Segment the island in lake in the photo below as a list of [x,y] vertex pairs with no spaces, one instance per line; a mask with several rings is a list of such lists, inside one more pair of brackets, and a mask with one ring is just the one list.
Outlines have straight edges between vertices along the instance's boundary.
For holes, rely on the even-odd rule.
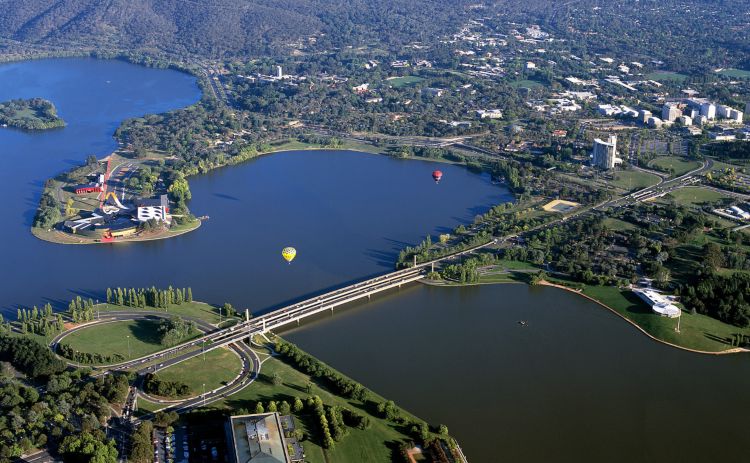
[[29,130],[45,130],[55,128],[64,127],[66,124],[64,120],[58,116],[57,111],[53,103],[47,100],[40,98],[32,98],[30,99],[16,99],[0,103],[0,125]]

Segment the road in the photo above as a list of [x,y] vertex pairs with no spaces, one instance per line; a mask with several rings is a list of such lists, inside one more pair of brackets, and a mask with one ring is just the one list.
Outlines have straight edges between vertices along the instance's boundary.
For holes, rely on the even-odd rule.
[[[137,389],[147,373],[155,373],[186,360],[203,354],[209,350],[204,342],[192,341],[184,344],[185,348],[174,351],[169,354],[157,353],[135,361],[97,367],[100,371],[91,376],[102,376],[117,371],[135,368],[138,376],[134,387],[130,390],[122,411],[123,418],[133,419],[133,412],[137,406],[137,400],[139,396],[150,402],[164,404],[163,408],[185,411],[197,404],[214,402],[239,391],[257,379],[261,366],[260,357],[238,337],[236,342],[222,343],[237,354],[242,363],[241,372],[230,382],[224,386],[188,399],[172,401],[150,397]],[[54,352],[60,343],[71,334],[98,324],[169,317],[174,314],[158,311],[115,311],[100,313],[98,320],[77,326],[58,335],[50,342],[50,347]],[[204,334],[222,330],[204,320],[191,317],[182,318],[193,321]],[[76,366],[79,364],[63,359],[70,364]],[[151,364],[159,360],[159,364]],[[207,339],[207,335],[200,339]]]

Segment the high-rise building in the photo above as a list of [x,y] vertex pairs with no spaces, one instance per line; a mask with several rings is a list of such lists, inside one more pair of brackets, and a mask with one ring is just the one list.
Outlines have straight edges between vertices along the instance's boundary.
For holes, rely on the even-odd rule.
[[592,154],[592,165],[604,169],[611,169],[615,167],[615,165],[620,163],[623,161],[617,157],[617,137],[614,135],[609,136],[607,142],[600,139],[595,139]]
[[700,115],[705,116],[708,120],[712,120],[716,118],[716,107],[713,103],[706,102],[701,105],[701,110]]
[[645,110],[640,110],[639,113],[638,118],[641,122],[641,123],[645,124],[649,121],[648,120],[652,115],[651,111]]
[[676,103],[665,103],[662,109],[662,119],[666,122],[672,122],[682,115],[681,111]]
[[276,66],[276,76],[278,79],[282,79],[283,77],[283,71],[281,66]]

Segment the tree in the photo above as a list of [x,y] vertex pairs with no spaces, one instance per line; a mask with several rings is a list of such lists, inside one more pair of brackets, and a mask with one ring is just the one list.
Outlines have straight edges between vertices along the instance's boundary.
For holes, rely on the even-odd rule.
[[262,402],[258,401],[255,408],[255,414],[260,414],[265,413],[265,410],[263,406]]
[[289,403],[285,400],[284,399],[279,406],[279,412],[283,415],[287,415],[291,414],[291,407]]
[[274,372],[274,374],[272,376],[271,381],[274,386],[279,386],[283,383],[283,379],[282,378],[278,372]]
[[83,463],[117,463],[117,458],[118,454],[116,449],[114,440],[110,439],[106,439],[102,432],[98,430],[94,432],[83,432],[69,435],[64,438],[58,449],[66,462]]
[[715,271],[721,267],[723,263],[723,254],[721,248],[721,246],[713,242],[709,242],[704,245],[703,249],[704,259],[704,264],[710,269]]
[[228,317],[236,315],[236,311],[230,303],[227,302],[223,304],[223,310],[224,314]]
[[299,397],[296,397],[294,401],[293,408],[294,413],[298,413],[302,411],[304,407],[304,405],[302,401]]

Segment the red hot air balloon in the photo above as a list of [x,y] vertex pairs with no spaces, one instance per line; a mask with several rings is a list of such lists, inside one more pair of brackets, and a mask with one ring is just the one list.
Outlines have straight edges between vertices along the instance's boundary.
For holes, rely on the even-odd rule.
[[443,173],[439,170],[435,170],[434,172],[433,170],[432,176],[436,183],[438,183],[441,179],[443,175]]

